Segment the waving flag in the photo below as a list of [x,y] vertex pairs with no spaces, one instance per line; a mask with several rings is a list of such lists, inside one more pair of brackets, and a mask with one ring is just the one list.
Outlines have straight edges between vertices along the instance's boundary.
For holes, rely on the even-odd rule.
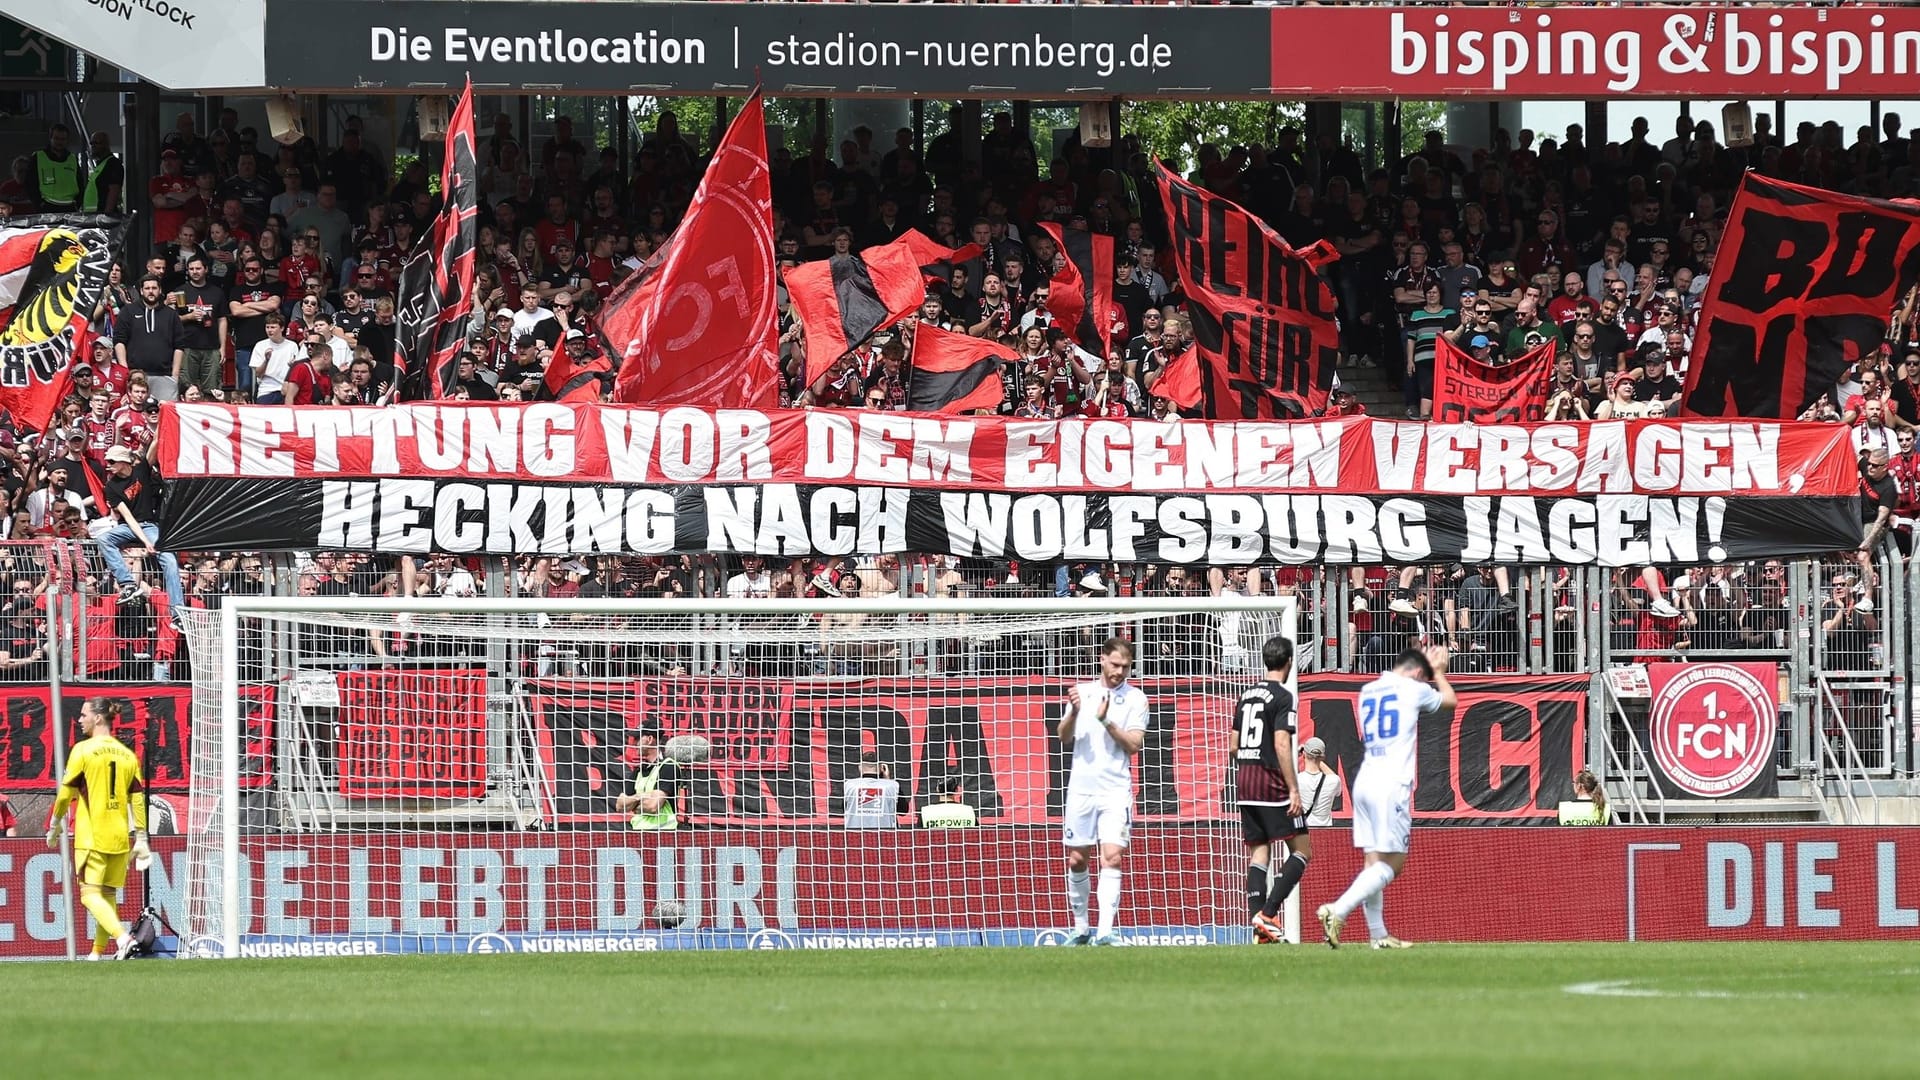
[[841,357],[881,329],[913,313],[925,299],[926,287],[919,257],[905,240],[898,240],[851,255],[839,255],[795,267],[785,275],[789,294],[804,327],[807,371],[805,385],[809,387]]
[[566,349],[563,341],[561,350],[555,353],[547,365],[543,380],[547,398],[559,402],[592,404],[600,402],[607,375],[612,371],[611,362],[603,353],[595,352],[576,364]]
[[779,387],[778,344],[771,187],[762,96],[757,88],[731,123],[693,197],[682,223],[662,248],[659,259],[635,274],[636,282],[615,292],[605,307],[601,330],[620,362],[614,400],[629,404],[682,404],[732,408],[771,408],[777,404]]
[[1103,357],[1107,355],[1109,334],[1108,318],[1113,307],[1114,261],[1114,241],[1112,237],[1094,234],[1083,229],[1065,229],[1057,223],[1044,222],[1039,226],[1052,237],[1066,256],[1066,263],[1052,278],[1047,308],[1062,329],[1073,335],[1082,346]]
[[1862,198],[1746,174],[1737,190],[1702,306],[1681,400],[1685,416],[1795,419],[1816,399],[1831,392],[1850,366],[1877,351],[1885,339],[1892,308],[1920,280],[1920,203]]
[[925,322],[915,327],[907,408],[922,412],[959,413],[998,407],[1005,398],[1006,385],[1001,376],[1004,363],[1017,360],[1016,352],[989,340],[939,329]]
[[68,387],[68,368],[95,336],[90,317],[105,288],[111,266],[123,240],[126,223],[124,218],[94,215],[37,215],[0,220],[0,404],[20,425],[43,431]]
[[[897,242],[904,244],[914,253],[928,282],[943,285],[949,283],[955,267],[979,258],[985,253],[980,244],[970,243],[959,248],[948,248],[915,229],[909,229],[899,237]],[[970,283],[978,286],[978,281]]]
[[451,398],[457,376],[458,357],[464,343],[472,308],[475,265],[477,172],[471,84],[467,83],[448,129],[441,185],[444,206],[427,237],[405,264],[400,275],[396,322],[394,366],[403,379],[410,372],[420,372],[425,398]]
[[1335,375],[1339,352],[1334,296],[1319,267],[1338,255],[1323,242],[1298,251],[1260,220],[1232,202],[1195,187],[1155,163],[1183,291],[1187,294],[1202,371],[1203,416],[1219,419],[1265,419],[1288,411],[1303,417],[1325,409]]

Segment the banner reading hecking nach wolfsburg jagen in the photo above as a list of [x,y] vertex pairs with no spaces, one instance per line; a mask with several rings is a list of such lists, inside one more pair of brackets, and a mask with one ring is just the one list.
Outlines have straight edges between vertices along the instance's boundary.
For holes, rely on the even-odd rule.
[[878,412],[646,409],[599,405],[446,403],[372,409],[169,404],[162,413],[158,460],[167,485],[161,542],[171,550],[347,549],[397,553],[600,553],[749,552],[790,556],[921,552],[1041,561],[1058,558],[1176,563],[1493,561],[1550,564],[1692,563],[1825,553],[1861,542],[1855,458],[1844,426],[1762,421],[1652,421],[1517,425],[1444,425],[1352,418],[1294,422],[1035,421]]

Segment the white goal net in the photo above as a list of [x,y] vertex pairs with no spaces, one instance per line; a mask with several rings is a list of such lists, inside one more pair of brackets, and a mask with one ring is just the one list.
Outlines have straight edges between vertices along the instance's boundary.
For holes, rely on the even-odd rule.
[[1228,770],[1232,706],[1259,673],[1260,644],[1294,632],[1293,599],[715,600],[422,600],[232,597],[220,611],[186,611],[195,672],[182,954],[211,956],[759,947],[844,948],[1058,943],[1069,923],[1061,818],[1071,754],[1055,735],[1070,686],[1097,678],[1102,643],[1121,636],[1137,649],[1133,681],[1151,700],[1145,743],[1132,764],[1132,830],[1117,927],[1125,944],[1249,942],[1244,856]]

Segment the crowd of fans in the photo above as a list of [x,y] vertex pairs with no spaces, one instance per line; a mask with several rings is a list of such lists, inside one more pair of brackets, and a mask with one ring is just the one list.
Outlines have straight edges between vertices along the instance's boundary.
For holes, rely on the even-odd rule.
[[[1761,115],[1752,146],[1721,146],[1710,123],[1682,120],[1664,141],[1635,120],[1626,139],[1590,148],[1576,125],[1557,138],[1500,130],[1490,146],[1463,151],[1431,132],[1420,151],[1370,170],[1350,146],[1284,129],[1271,146],[1198,146],[1192,181],[1244,205],[1297,247],[1327,239],[1342,255],[1327,271],[1339,300],[1344,377],[1398,386],[1408,417],[1430,415],[1433,354],[1440,336],[1490,362],[1551,342],[1558,360],[1550,392],[1552,419],[1655,417],[1673,408],[1734,187],[1743,169],[1840,190],[1893,197],[1920,196],[1920,144],[1891,113],[1878,131],[1803,124],[1786,140]],[[132,642],[110,659],[166,676],[179,651],[173,610],[271,586],[254,555],[192,560],[172,574],[100,496],[119,456],[143,470],[160,398],[377,406],[405,395],[391,363],[399,265],[439,208],[423,162],[396,174],[350,119],[335,146],[265,144],[229,110],[204,134],[182,113],[141,199],[162,241],[140,264],[117,267],[68,399],[44,434],[0,424],[10,539],[110,537],[92,572],[102,639]],[[883,140],[864,127],[800,156],[772,148],[778,267],[861,250],[917,229],[951,248],[977,242],[983,251],[929,291],[918,316],[842,357],[813,385],[802,385],[804,340],[781,285],[783,402],[817,408],[899,409],[906,404],[914,326],[926,322],[1007,345],[1002,415],[1177,415],[1153,389],[1168,360],[1193,340],[1145,150],[1129,135],[1110,151],[1068,143],[1047,163],[1008,114],[997,114],[971,154],[950,129],[920,145],[906,128]],[[674,230],[703,171],[700,148],[665,112],[629,162],[581,142],[563,116],[531,143],[501,114],[480,139],[481,220],[474,312],[457,394],[478,400],[539,398],[555,349],[583,359],[600,349],[599,306]],[[1850,425],[1861,460],[1870,543],[1842,561],[1852,576],[1837,631],[1870,635],[1881,539],[1906,552],[1920,505],[1920,302],[1909,296],[1891,316],[1886,347],[1854,367],[1805,417]],[[1349,664],[1373,665],[1409,633],[1452,638],[1490,668],[1512,667],[1519,631],[1506,568],[1457,567],[1356,570]],[[1650,568],[1626,574],[1613,601],[1615,652],[1782,647],[1777,568]],[[904,588],[885,559],[767,567],[690,556],[676,559],[522,560],[508,588],[528,595],[713,595],[836,596]],[[903,586],[923,594],[1187,592],[1295,588],[1317,572],[1169,568],[1018,564],[930,559]],[[1045,305],[1058,252],[1041,221],[1115,237],[1111,348],[1090,347],[1057,328]],[[315,593],[466,595],[486,589],[487,564],[320,555],[289,569],[277,586]],[[40,208],[30,181],[0,189],[15,213]],[[397,639],[364,644],[371,655],[411,647]],[[1363,411],[1351,393],[1340,393],[1332,411]],[[47,575],[14,577],[43,593]]]

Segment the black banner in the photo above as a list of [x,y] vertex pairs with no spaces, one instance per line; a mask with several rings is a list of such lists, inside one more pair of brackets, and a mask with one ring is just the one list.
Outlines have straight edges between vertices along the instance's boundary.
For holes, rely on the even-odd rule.
[[1710,287],[1705,295],[1682,400],[1684,415],[1794,418],[1841,381],[1850,365],[1873,354],[1885,339],[1892,308],[1920,278],[1920,204],[1848,196],[1748,174],[1736,194]]
[[1201,416],[1218,419],[1316,415],[1326,409],[1340,354],[1335,299],[1320,266],[1338,255],[1323,241],[1299,252],[1245,208],[1187,183],[1158,163],[1155,169],[1168,219],[1180,288],[1187,294],[1200,366]]
[[326,4],[268,0],[266,17],[266,84],[295,90],[455,87],[468,78],[484,86],[544,86],[562,93],[742,92],[760,82],[768,93],[973,96],[997,86],[1040,97],[1109,98],[1118,94],[1202,96],[1211,88],[1265,87],[1271,83],[1270,15],[1255,9],[1198,11],[1175,18],[1151,8],[905,6],[813,4],[799,7],[736,3],[611,2],[590,4],[421,0],[329,0]]
[[[1585,761],[1590,675],[1573,674],[1541,676],[1496,675],[1451,677],[1460,701],[1452,714],[1420,718],[1414,820],[1428,825],[1543,824],[1556,821],[1558,803],[1572,797],[1572,775]],[[1322,674],[1298,678],[1303,707],[1300,737],[1319,737],[1327,744],[1326,763],[1342,776],[1346,791],[1367,757],[1355,716],[1357,693],[1374,675]],[[1344,800],[1336,809],[1336,817],[1348,813]]]
[[1256,562],[1377,564],[1446,561],[1637,566],[1652,563],[1694,563],[1822,553],[1857,546],[1860,532],[1855,498],[1717,498],[1610,495],[1553,498],[1348,495],[1096,495],[779,484],[744,486],[629,486],[482,482],[445,479],[325,480],[214,480],[181,478],[170,482],[161,533],[169,550],[349,549],[401,553],[588,553],[755,552],[772,555],[920,552],[992,557],[1243,564]]

